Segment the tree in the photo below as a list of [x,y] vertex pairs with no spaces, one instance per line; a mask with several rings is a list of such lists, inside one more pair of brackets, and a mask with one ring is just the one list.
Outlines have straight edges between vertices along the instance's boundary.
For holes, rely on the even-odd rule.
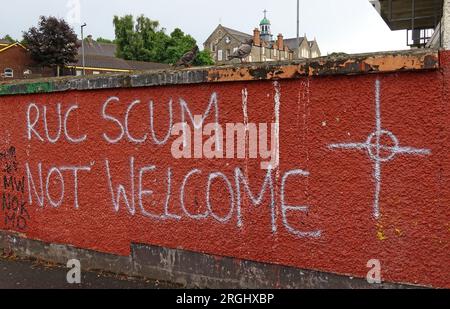
[[8,35],[6,35],[1,39],[7,41],[10,43],[13,43],[17,41],[15,40],[11,37],[11,36],[7,34]]
[[115,32],[117,47],[117,57],[128,60],[151,61],[157,61],[158,51],[158,47],[162,47],[161,50],[164,50],[166,42],[166,36],[163,30],[159,30],[159,24],[157,21],[153,21],[143,16],[138,17],[135,23],[133,15],[127,15],[123,17],[115,16],[113,22],[115,28]]
[[202,52],[201,50],[194,61],[194,66],[213,65],[215,63],[209,51],[203,50]]
[[196,45],[196,41],[193,37],[189,35],[185,35],[183,31],[177,28],[170,34],[170,40],[169,38],[166,54],[166,58],[168,59],[167,63],[176,63],[186,52],[191,50]]
[[96,39],[96,42],[101,43],[105,43],[114,44],[115,42],[115,40],[105,39],[107,38],[104,38],[100,37]]
[[[117,57],[129,60],[147,61],[174,64],[187,52],[191,50],[196,44],[195,40],[191,35],[186,35],[181,29],[177,28],[169,35],[166,34],[166,30],[160,27],[159,22],[150,19],[142,15],[138,17],[135,21],[132,15],[128,15],[121,17],[115,16],[113,22],[115,29],[117,48]],[[214,62],[208,52],[201,52],[194,61],[194,65],[209,65]]]
[[62,19],[58,19],[54,17],[47,17],[41,16],[37,27],[33,27],[23,34],[24,41],[31,54],[31,57],[38,63],[43,66],[52,67],[57,68],[57,75],[59,76],[60,67],[76,62],[77,58],[79,45],[78,43],[77,36],[72,28]]

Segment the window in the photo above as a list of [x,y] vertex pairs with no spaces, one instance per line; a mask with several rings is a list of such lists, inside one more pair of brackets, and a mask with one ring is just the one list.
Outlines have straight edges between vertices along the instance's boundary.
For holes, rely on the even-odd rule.
[[76,70],[76,76],[81,76],[83,72],[82,70]]
[[235,53],[238,49],[238,47],[234,47],[236,48],[233,48],[233,53]]
[[4,77],[11,78],[15,77],[14,76],[14,72],[13,69],[9,68],[5,68],[7,69],[4,69]]
[[308,50],[304,49],[303,48],[301,54],[303,58],[309,58],[309,55]]
[[274,49],[274,56],[277,57],[277,49]]
[[101,73],[98,71],[93,71],[93,75],[98,75]]
[[223,50],[218,50],[218,61],[222,61],[223,59]]

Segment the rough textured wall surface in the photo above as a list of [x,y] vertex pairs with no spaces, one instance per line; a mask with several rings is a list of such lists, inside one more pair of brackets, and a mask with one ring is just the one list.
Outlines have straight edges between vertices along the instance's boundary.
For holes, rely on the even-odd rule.
[[[448,148],[450,53],[441,53],[441,70],[352,76],[306,77],[291,80],[212,83],[126,89],[111,89],[8,96],[0,97],[1,194],[0,229],[17,232],[24,237],[128,256],[131,243],[148,244],[360,277],[366,277],[368,260],[380,260],[383,281],[450,288],[450,230],[449,191],[450,164]],[[185,119],[193,132],[203,118],[204,125],[217,121],[224,129],[226,123],[259,124],[280,124],[270,135],[276,145],[279,140],[279,163],[268,169],[261,169],[262,157],[175,159],[172,152],[173,145],[180,145],[180,136],[169,135],[170,128]],[[190,115],[203,115],[194,126]],[[203,142],[212,141],[205,136]]]

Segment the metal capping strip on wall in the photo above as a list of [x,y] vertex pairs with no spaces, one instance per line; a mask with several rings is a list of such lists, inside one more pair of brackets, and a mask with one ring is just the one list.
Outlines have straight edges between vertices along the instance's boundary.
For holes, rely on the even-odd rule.
[[297,79],[304,77],[384,73],[427,70],[434,70],[439,69],[439,51],[431,49],[399,51],[363,54],[330,56],[305,60],[285,62],[270,62],[182,69],[158,70],[119,75],[115,74],[102,76],[49,78],[37,80],[15,81],[0,83],[0,96],[23,94],[60,92],[74,90],[87,90],[175,85],[207,83],[266,80]]

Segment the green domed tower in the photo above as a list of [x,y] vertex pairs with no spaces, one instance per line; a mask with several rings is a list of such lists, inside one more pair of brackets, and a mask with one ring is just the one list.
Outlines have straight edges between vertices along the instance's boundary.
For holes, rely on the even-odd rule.
[[264,17],[261,21],[260,23],[261,39],[265,41],[272,41],[271,24],[266,15],[267,14],[267,10],[264,10]]

